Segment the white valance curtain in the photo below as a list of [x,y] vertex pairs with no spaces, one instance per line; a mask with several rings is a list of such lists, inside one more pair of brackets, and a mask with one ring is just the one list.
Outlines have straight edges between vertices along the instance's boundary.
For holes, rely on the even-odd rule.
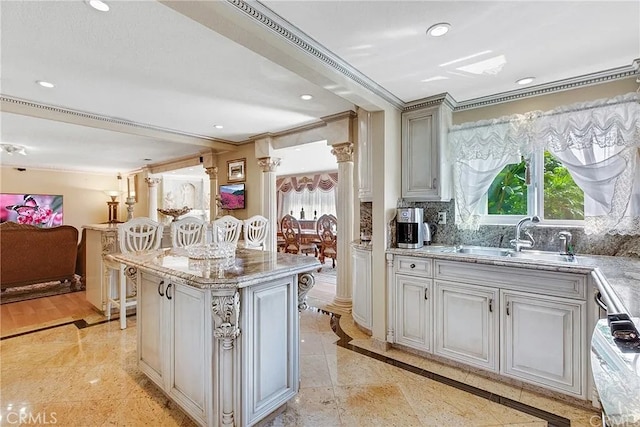
[[602,233],[640,235],[640,123],[640,97],[636,92],[614,98],[570,105],[546,112],[534,112],[452,127],[449,137],[453,164],[457,208],[456,219],[459,227],[465,229],[478,229],[478,208],[492,181],[505,165],[518,161],[519,156],[529,157],[533,151],[540,148],[548,150],[562,162],[585,195],[585,232],[589,234]]
[[323,214],[329,214],[336,215],[336,198],[338,179],[338,173],[331,172],[316,174],[311,177],[307,176],[297,176],[278,178],[276,181],[278,201],[278,218],[282,218],[286,214],[292,212],[295,217],[298,217],[301,209],[304,208],[307,219],[313,219],[313,214],[315,210],[318,217]]

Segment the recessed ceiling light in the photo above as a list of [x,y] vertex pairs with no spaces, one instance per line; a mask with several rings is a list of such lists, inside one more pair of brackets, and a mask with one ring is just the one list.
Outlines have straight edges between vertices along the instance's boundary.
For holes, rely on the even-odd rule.
[[218,124],[214,125],[214,128],[217,129],[222,129],[223,127],[223,125],[219,125]]
[[516,83],[520,85],[524,85],[529,84],[533,82],[535,78],[533,77],[525,77],[527,78],[523,78],[516,81]]
[[100,0],[89,0],[87,1],[88,5],[97,10],[103,12],[108,12],[110,8],[107,4]]
[[303,100],[309,100],[313,99],[313,96],[309,94],[304,94],[299,97]]
[[153,159],[149,158],[145,158],[142,160],[146,161],[150,161]]
[[52,88],[56,86],[52,83],[45,81],[36,81],[36,83],[43,87],[48,88]]
[[428,28],[426,32],[429,35],[433,37],[439,37],[445,35],[450,29],[451,25],[448,23],[437,23]]

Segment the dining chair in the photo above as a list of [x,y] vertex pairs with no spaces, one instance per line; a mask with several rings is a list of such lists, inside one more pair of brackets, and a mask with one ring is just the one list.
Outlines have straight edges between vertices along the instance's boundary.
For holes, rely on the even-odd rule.
[[212,226],[213,242],[230,242],[237,245],[241,232],[243,221],[229,215],[226,215],[212,222]]
[[170,223],[172,247],[175,248],[183,247],[196,244],[204,244],[205,242],[207,226],[207,222],[203,219],[192,216],[188,216]]
[[320,240],[319,260],[323,265],[326,258],[332,258],[332,267],[335,268],[335,266],[337,255],[337,219],[334,215],[328,214],[324,214],[317,220],[316,227],[319,240]]
[[287,213],[281,220],[281,229],[284,240],[284,252],[294,254],[303,253],[307,255],[312,252],[316,257],[318,254],[318,249],[316,243],[301,243],[301,229],[298,220]]
[[269,227],[269,223],[268,219],[260,215],[256,215],[244,221],[243,229],[245,248],[258,248],[265,249],[265,240],[266,240]]
[[[163,225],[146,217],[140,217],[128,221],[118,226],[118,237],[120,253],[125,253],[152,251],[160,248],[163,231]],[[111,310],[114,305],[119,311],[121,329],[126,329],[126,309],[137,305],[135,281],[131,295],[127,295],[127,278],[125,274],[125,265],[113,259],[111,255],[105,255],[105,265],[109,272],[109,280],[105,281],[107,301],[106,306],[106,314],[107,320],[111,320]]]

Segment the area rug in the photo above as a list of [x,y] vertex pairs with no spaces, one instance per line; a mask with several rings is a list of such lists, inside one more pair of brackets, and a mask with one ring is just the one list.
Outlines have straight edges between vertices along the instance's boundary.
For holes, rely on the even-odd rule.
[[49,296],[81,291],[85,288],[80,276],[76,275],[74,280],[65,282],[55,281],[17,287],[13,287],[2,290],[0,294],[0,304],[4,304],[44,297]]

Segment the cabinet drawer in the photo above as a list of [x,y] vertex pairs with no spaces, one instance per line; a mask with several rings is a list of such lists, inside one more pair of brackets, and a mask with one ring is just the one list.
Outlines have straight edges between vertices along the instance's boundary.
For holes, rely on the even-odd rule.
[[462,262],[435,260],[434,273],[434,278],[481,285],[498,287],[502,289],[509,289],[584,300],[586,296],[587,276],[583,274],[546,271],[525,268],[466,263]]
[[402,256],[398,256],[395,260],[395,272],[400,273],[428,277],[432,277],[432,259],[427,258],[407,257]]

